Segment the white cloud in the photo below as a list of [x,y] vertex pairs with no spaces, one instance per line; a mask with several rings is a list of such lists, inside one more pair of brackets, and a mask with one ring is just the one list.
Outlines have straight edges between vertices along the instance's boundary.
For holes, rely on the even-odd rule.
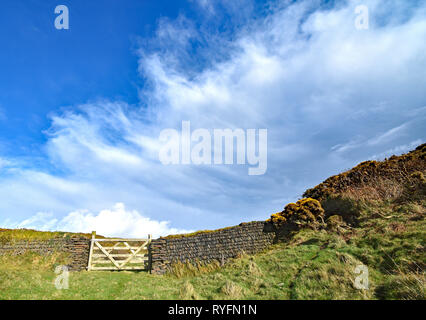
[[12,165],[12,162],[10,160],[2,158],[0,158],[0,170],[5,167]]
[[9,219],[2,224],[5,226],[11,228],[18,228],[35,229],[44,231],[51,230],[55,227],[58,221],[53,215],[52,213],[48,213],[38,212],[37,214],[20,222],[11,222]]
[[39,213],[21,222],[16,222],[6,221],[2,225],[12,228],[27,228],[41,230],[55,230],[60,231],[89,233],[95,230],[99,235],[114,237],[122,237],[145,238],[148,234],[152,234],[153,238],[165,235],[193,232],[190,230],[171,228],[169,221],[156,221],[142,215],[137,210],[128,211],[123,203],[116,203],[112,209],[105,209],[96,214],[91,213],[87,210],[79,210],[71,212],[63,218],[59,220],[55,218],[52,213]]

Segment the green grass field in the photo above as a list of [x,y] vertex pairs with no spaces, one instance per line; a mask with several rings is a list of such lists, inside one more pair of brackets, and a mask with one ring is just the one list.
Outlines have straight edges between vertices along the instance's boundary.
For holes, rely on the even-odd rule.
[[[424,277],[425,255],[424,245],[426,239],[424,217],[424,206],[417,203],[409,203],[400,206],[390,205],[365,206],[359,219],[359,225],[355,228],[348,227],[333,231],[304,229],[295,234],[289,242],[274,245],[270,250],[254,256],[245,256],[231,261],[221,268],[216,264],[200,266],[177,265],[171,274],[163,276],[153,275],[143,272],[70,272],[69,289],[55,289],[55,267],[67,261],[67,257],[60,254],[41,256],[30,252],[20,256],[0,256],[0,299],[425,299]],[[354,288],[355,267],[361,264],[368,266],[369,276],[369,290],[360,290]]]

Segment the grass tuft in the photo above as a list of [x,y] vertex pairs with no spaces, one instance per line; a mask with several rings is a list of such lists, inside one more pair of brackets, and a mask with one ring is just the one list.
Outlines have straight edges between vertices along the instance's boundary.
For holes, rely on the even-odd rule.
[[229,281],[228,281],[222,286],[221,291],[224,295],[230,299],[237,299],[241,297],[243,291],[242,288],[233,282]]
[[194,287],[193,286],[189,281],[185,281],[185,282],[181,288],[180,293],[180,298],[183,300],[198,300],[199,298],[195,291]]

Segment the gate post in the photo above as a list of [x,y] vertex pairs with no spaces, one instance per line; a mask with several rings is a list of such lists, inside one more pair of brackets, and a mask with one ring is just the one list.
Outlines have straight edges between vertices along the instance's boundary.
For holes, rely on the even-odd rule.
[[96,231],[92,231],[92,237],[90,245],[89,258],[87,270],[90,271],[91,269],[91,265],[92,257],[93,247],[96,236]]
[[148,265],[148,272],[151,273],[152,273],[152,247],[151,249],[152,235],[150,234],[148,234]]

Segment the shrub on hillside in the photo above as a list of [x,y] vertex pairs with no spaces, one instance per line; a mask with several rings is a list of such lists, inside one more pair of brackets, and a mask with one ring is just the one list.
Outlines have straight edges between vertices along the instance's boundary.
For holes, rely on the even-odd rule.
[[299,226],[306,225],[314,226],[318,224],[319,221],[323,223],[324,214],[324,210],[322,207],[320,202],[314,199],[310,198],[305,198],[300,200],[295,203],[291,203],[286,206],[283,211],[271,215],[271,217],[268,222],[272,223],[275,228],[278,229],[285,225]]
[[[347,171],[338,175],[332,176],[313,188],[306,190],[303,196],[313,198],[322,201],[333,195],[342,195],[357,200],[388,200],[400,198],[405,193],[406,183],[412,181],[411,177],[414,173],[418,177],[426,173],[426,144],[422,144],[412,151],[406,154],[399,156],[393,156],[383,161],[366,161]],[[425,189],[424,185],[417,185],[417,190]]]
[[423,173],[424,172],[416,171],[410,175],[405,184],[405,188],[404,193],[398,200],[402,202],[409,200],[415,201],[423,199],[424,201],[426,194],[426,179]]
[[360,215],[363,206],[363,202],[357,201],[349,197],[338,195],[331,195],[326,199],[321,202],[322,206],[325,211],[325,218],[328,222],[328,218],[332,216],[340,216],[344,222],[350,225],[357,225],[358,219]]

